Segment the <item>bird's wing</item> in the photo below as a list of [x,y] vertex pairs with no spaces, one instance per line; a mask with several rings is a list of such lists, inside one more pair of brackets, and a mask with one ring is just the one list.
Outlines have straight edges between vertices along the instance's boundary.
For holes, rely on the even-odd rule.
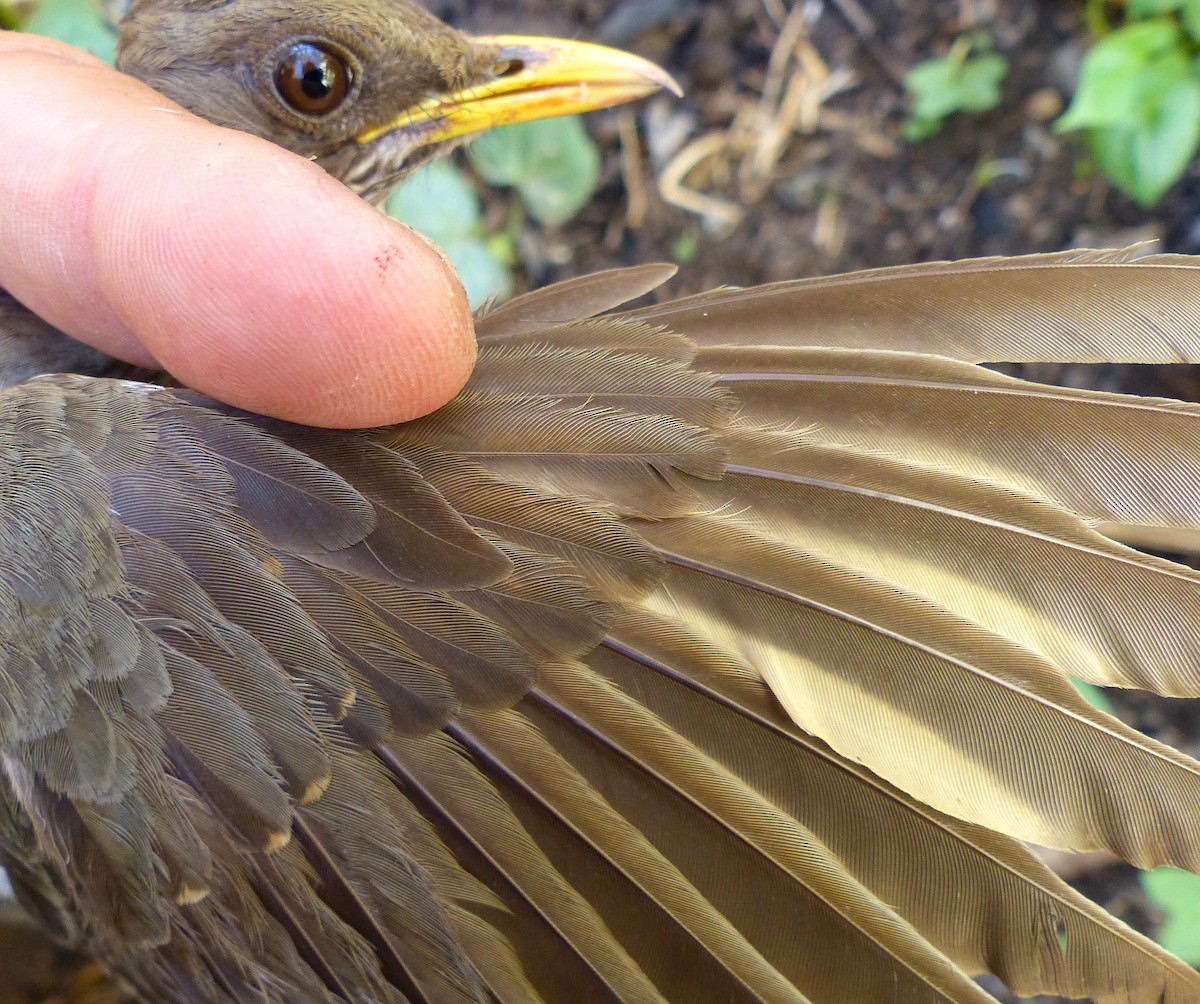
[[[660,307],[612,318],[588,316],[645,290],[660,274],[638,269],[535,293],[480,320],[480,363],[466,391],[443,411],[407,426],[349,434],[311,431],[234,412],[184,392],[75,377],[43,377],[0,396],[3,505],[0,509],[0,734],[14,815],[0,830],[17,872],[40,869],[91,924],[90,944],[157,1000],[583,1001],[980,1001],[989,999],[967,975],[991,970],[1021,993],[1053,992],[1114,1002],[1196,1000],[1200,976],[1069,889],[1012,837],[1200,868],[1200,765],[1086,705],[1066,677],[1195,694],[1195,573],[1111,543],[1078,515],[1193,528],[1195,408],[1025,385],[934,354],[818,346],[796,307],[787,340],[761,321],[751,290],[717,302],[743,349],[693,330],[708,307]],[[1080,263],[1054,258],[964,266],[979,287],[1029,273],[993,324],[1037,331],[1078,288]],[[1197,340],[1186,309],[1163,321],[1156,271],[1106,262],[1130,323],[1106,342],[1114,355],[1145,353],[1149,326],[1173,345]],[[1200,297],[1200,266],[1174,262],[1170,296]],[[957,298],[932,269],[924,299]],[[674,308],[684,335],[657,328]]]

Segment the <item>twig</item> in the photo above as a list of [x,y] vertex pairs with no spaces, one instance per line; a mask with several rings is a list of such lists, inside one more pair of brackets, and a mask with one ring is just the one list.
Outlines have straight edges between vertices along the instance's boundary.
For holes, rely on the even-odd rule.
[[707,224],[715,229],[725,229],[736,225],[743,216],[743,210],[734,203],[687,188],[684,183],[687,176],[698,164],[725,151],[729,147],[730,134],[727,130],[707,134],[687,144],[675,155],[662,171],[659,184],[662,196],[668,203],[701,216]]
[[788,17],[788,11],[782,0],[761,0],[767,15],[774,24],[776,28],[782,28]]
[[634,114],[627,109],[622,109],[617,118],[619,139],[621,150],[621,170],[628,199],[626,211],[626,226],[636,231],[644,225],[648,212],[649,200],[646,190],[645,176],[642,167],[641,143]]

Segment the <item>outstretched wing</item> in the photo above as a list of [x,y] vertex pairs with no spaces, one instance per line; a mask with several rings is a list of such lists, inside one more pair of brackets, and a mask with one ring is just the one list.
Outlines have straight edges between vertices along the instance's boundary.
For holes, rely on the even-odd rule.
[[[181,391],[69,376],[43,377],[0,395],[0,732],[11,810],[0,831],[17,886],[45,913],[71,917],[89,945],[154,999],[454,1001],[983,1001],[969,974],[992,971],[1020,993],[1052,992],[1116,1002],[1195,1000],[1200,976],[1069,889],[1013,838],[1200,868],[1200,765],[1086,705],[1067,678],[1195,695],[1199,575],[1111,542],[1091,522],[1194,528],[1200,409],[1034,386],[956,362],[1082,330],[1085,358],[1195,357],[1200,268],[1183,259],[1150,265],[1094,256],[968,263],[735,292],[595,318],[665,275],[644,269],[602,274],[520,299],[480,320],[480,364],[467,390],[442,412],[407,426],[353,433],[318,432],[241,414]],[[862,298],[852,345],[805,308],[902,277],[903,291]],[[1076,309],[1100,267],[1120,296],[1120,313]],[[969,347],[951,319],[967,303]]]

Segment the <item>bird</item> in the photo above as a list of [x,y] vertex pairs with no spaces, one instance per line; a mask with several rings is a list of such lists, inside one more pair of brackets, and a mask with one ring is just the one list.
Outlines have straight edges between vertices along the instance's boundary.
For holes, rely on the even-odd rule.
[[665,88],[678,92],[678,84],[655,64],[622,51],[578,41],[522,36],[465,36],[407,0],[373,0],[348,4],[328,0],[235,2],[230,5],[136,0],[121,23],[117,66],[212,122],[263,137],[313,160],[369,201],[384,199],[406,173],[433,157],[445,155],[468,137],[495,126],[588,110],[635,99]]
[[[148,1002],[982,1002],[994,999],[972,977],[991,972],[1017,994],[1053,993],[1108,1002],[1200,1001],[1200,975],[1063,883],[1028,846],[1110,851],[1137,865],[1200,868],[1200,764],[1089,705],[1070,680],[1170,695],[1200,695],[1200,572],[1121,544],[1157,533],[1190,540],[1200,528],[1200,408],[1185,403],[1033,384],[979,365],[990,362],[1172,362],[1200,360],[1200,261],[1136,248],[910,265],[627,306],[671,278],[672,267],[648,264],[579,277],[511,299],[477,318],[478,364],[464,391],[442,410],[404,426],[320,430],[248,413],[176,385],[99,375],[104,364],[0,296],[6,387],[0,391],[0,859],[23,906],[59,941],[87,952]],[[523,37],[474,41],[403,2],[137,0],[122,25],[121,66],[200,114],[293,148],[376,200],[406,172],[491,122],[579,107],[597,74],[624,97],[667,82],[629,57]]]

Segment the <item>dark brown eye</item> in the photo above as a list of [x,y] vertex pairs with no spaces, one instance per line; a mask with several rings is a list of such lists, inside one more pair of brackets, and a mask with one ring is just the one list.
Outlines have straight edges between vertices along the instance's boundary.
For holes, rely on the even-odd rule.
[[286,53],[275,71],[274,82],[280,98],[294,111],[307,116],[324,116],[337,109],[349,94],[353,79],[353,72],[341,56],[314,42],[296,42]]

